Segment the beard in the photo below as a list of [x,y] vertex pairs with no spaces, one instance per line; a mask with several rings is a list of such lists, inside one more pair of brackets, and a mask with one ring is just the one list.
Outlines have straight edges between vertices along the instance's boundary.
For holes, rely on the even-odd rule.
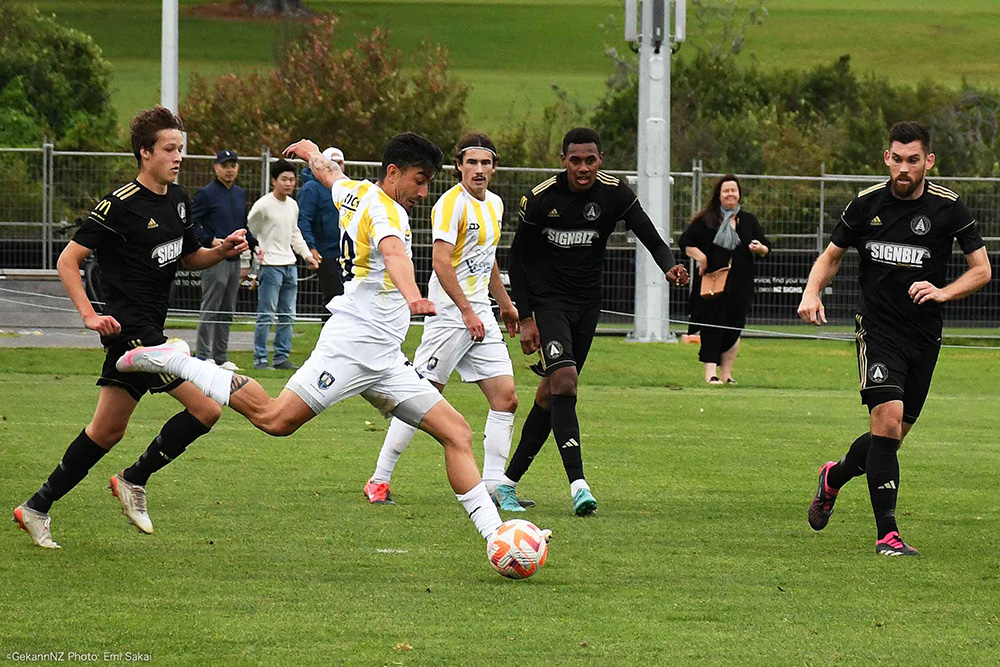
[[921,175],[918,177],[911,176],[906,179],[901,181],[899,176],[892,180],[892,192],[897,198],[906,199],[910,197],[920,186],[923,182],[925,176]]

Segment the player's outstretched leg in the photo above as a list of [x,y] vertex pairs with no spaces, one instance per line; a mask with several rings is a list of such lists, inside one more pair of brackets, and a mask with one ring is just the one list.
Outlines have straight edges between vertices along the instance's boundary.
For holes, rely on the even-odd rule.
[[284,389],[276,399],[269,396],[260,384],[252,379],[221,368],[212,363],[189,356],[184,349],[166,344],[153,347],[139,347],[128,351],[117,361],[116,368],[122,372],[143,372],[166,373],[180,377],[190,382],[218,404],[228,406],[248,419],[254,426],[268,434],[278,436],[288,436],[316,414],[302,399],[289,389]]
[[392,418],[377,461],[375,470],[364,487],[364,492],[370,503],[377,504],[394,504],[391,495],[390,487],[391,477],[398,460],[409,444],[416,432],[416,428],[397,418]]

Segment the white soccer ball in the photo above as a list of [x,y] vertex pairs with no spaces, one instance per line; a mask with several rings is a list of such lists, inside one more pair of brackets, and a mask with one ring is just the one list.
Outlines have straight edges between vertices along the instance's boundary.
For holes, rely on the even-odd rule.
[[547,555],[547,536],[534,524],[526,520],[514,519],[502,524],[487,542],[487,554],[491,564],[500,575],[512,579],[524,579],[530,577],[545,563]]

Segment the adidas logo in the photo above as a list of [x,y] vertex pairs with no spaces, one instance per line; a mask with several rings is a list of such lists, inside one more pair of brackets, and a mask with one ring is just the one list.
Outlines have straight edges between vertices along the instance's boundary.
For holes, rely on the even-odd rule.
[[574,438],[570,438],[567,442],[560,446],[562,448],[580,447],[580,445]]
[[872,226],[880,226],[882,225],[882,221],[881,221],[879,216],[877,215],[870,221],[869,225]]
[[559,217],[559,212],[554,208],[547,213],[547,217],[554,218]]
[[892,480],[891,480],[880,486],[876,488],[879,490],[893,490],[897,489],[896,483]]
[[153,229],[158,228],[158,224],[156,223],[154,219],[150,218],[150,219],[147,225],[147,229]]

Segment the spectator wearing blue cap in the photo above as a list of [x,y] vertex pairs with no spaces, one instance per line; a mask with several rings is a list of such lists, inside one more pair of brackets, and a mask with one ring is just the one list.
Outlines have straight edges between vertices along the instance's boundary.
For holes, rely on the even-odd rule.
[[[326,187],[313,176],[311,169],[306,167],[301,174],[302,181],[297,200],[299,207],[298,227],[313,256],[320,264],[317,274],[324,304],[344,292],[340,261],[340,243],[339,214],[333,203],[330,189]],[[326,159],[336,162],[343,171],[344,165],[344,154],[339,148],[331,147],[322,152]],[[329,312],[324,313],[329,318]]]
[[[221,244],[225,238],[238,229],[247,229],[246,194],[244,189],[235,184],[239,171],[238,155],[232,150],[224,149],[219,152],[214,165],[215,178],[195,195],[192,205],[192,217],[195,232],[203,246],[211,248]],[[241,264],[238,256],[221,262],[201,272],[202,300],[195,356],[215,363],[228,370],[239,370],[228,358],[228,342],[241,277]]]

